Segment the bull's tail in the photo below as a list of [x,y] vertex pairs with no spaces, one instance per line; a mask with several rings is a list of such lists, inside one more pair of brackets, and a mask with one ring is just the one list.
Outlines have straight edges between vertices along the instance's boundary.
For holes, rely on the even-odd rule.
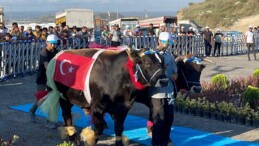
[[40,107],[41,111],[46,114],[48,115],[48,119],[53,122],[55,122],[57,121],[58,113],[60,107],[59,102],[59,98],[64,96],[58,91],[55,83],[53,79],[54,73],[55,72],[56,58],[62,53],[60,53],[56,55],[49,63],[46,70],[47,82],[48,87],[49,87],[53,90],[48,93],[47,98],[42,104]]

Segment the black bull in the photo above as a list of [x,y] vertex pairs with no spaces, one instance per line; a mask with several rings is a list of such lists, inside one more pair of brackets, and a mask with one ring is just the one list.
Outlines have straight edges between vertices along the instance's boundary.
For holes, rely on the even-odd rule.
[[[145,55],[138,53],[132,53],[127,50],[123,51],[105,51],[100,54],[93,66],[91,73],[90,84],[90,88],[92,99],[89,105],[81,91],[70,88],[58,82],[55,82],[58,91],[62,93],[65,99],[60,98],[59,102],[62,110],[62,115],[64,119],[64,128],[66,128],[66,133],[70,133],[68,138],[78,144],[80,144],[74,129],[71,130],[72,124],[72,118],[71,109],[74,103],[79,106],[87,113],[91,113],[94,129],[86,128],[81,132],[81,139],[90,145],[94,145],[97,141],[99,137],[103,132],[104,128],[106,128],[106,124],[104,120],[104,114],[109,113],[114,121],[114,128],[116,136],[116,145],[118,146],[123,145],[123,140],[126,138],[122,135],[123,131],[123,124],[128,112],[133,105],[134,99],[139,90],[134,86],[130,77],[130,72],[125,66],[129,58],[133,58],[134,65],[133,69],[140,83],[144,85],[154,86],[158,80],[165,77],[164,73],[165,73],[163,62],[163,58],[161,55],[149,53]],[[83,49],[81,50],[70,50],[65,52],[68,53],[82,56],[91,57],[98,51],[95,49]],[[138,70],[136,74],[136,66]]]
[[[187,91],[185,96],[186,96],[190,93],[200,93],[201,91],[200,77],[201,75],[202,70],[206,67],[204,64],[198,64],[191,62],[185,62],[183,61],[185,57],[186,56],[173,56],[176,58],[175,61],[177,65],[178,73],[178,77],[176,81],[175,82],[175,92],[174,96],[176,97],[178,92],[181,90],[183,90]],[[141,103],[145,105],[149,108],[151,108],[151,97],[148,96],[148,87],[143,90],[138,91],[138,92],[135,96],[135,102]],[[215,64],[214,63],[214,62],[206,58],[200,58],[201,60],[207,62]],[[148,131],[149,132],[151,132],[151,127],[147,125]],[[150,121],[152,121],[151,116],[152,118],[151,113],[150,111],[149,120]],[[191,53],[187,56],[191,57]]]

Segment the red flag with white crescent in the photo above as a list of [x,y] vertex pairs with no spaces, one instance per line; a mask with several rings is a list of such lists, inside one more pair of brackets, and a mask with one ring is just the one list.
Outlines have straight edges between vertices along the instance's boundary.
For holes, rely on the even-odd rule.
[[56,65],[54,75],[54,80],[63,84],[71,88],[78,90],[84,90],[85,81],[87,73],[88,72],[90,67],[94,60],[94,59],[87,57],[71,54],[64,52],[57,57],[56,61]]

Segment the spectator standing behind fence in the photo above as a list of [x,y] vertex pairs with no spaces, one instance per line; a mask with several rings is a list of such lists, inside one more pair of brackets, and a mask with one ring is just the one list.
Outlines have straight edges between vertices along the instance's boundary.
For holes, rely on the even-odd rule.
[[36,78],[37,90],[36,94],[35,95],[35,99],[34,103],[30,109],[31,114],[34,115],[35,115],[36,109],[37,111],[39,100],[44,96],[39,96],[43,94],[46,95],[47,93],[47,88],[46,81],[47,83],[46,70],[47,66],[50,60],[56,55],[57,51],[56,49],[58,41],[58,37],[57,36],[52,34],[47,37],[46,44],[46,48],[42,49],[42,50],[40,53],[39,67]]
[[84,42],[84,40],[86,44],[86,48],[88,48],[89,40],[90,39],[88,39],[90,35],[88,31],[88,28],[85,26],[84,25],[78,33],[78,35],[81,39],[81,42]]
[[4,23],[0,22],[0,37],[3,37],[8,31],[9,30],[5,27]]
[[38,24],[37,26],[36,24],[35,29],[33,33],[35,37],[37,40],[40,39],[41,35],[41,28]]
[[109,37],[110,33],[108,25],[105,25],[103,28],[102,33],[101,31],[102,45],[104,46],[108,46]]
[[128,25],[126,25],[126,28],[123,32],[123,37],[124,35],[123,42],[126,43],[128,45],[130,45],[131,41],[130,43],[130,40],[133,35],[133,33],[130,26]]
[[134,35],[135,36],[142,36],[143,34],[144,33],[140,30],[140,26],[138,24],[135,26]]
[[24,39],[26,36],[26,31],[24,31],[24,26],[22,25],[23,26],[19,26],[19,30],[21,34],[22,39]]
[[[215,44],[214,47],[214,52],[213,56],[215,56],[219,57],[220,55],[220,53],[222,41],[224,39],[225,35],[223,33],[222,34],[220,29],[217,29],[217,31],[214,35]],[[218,54],[216,56],[216,52],[217,50]]]
[[155,31],[154,30],[152,22],[151,24],[150,22],[149,27],[147,30],[147,35],[153,35],[151,36],[155,35]]
[[202,33],[204,39],[205,51],[205,56],[208,56],[206,57],[210,56],[212,47],[213,35],[214,34],[210,31],[209,26],[206,26],[204,31]]
[[43,27],[45,28],[42,28],[42,30],[40,38],[42,40],[46,40],[48,35],[48,32],[47,27]]
[[109,37],[113,38],[111,40],[111,47],[115,47],[120,46],[121,36],[122,35],[120,29],[119,31],[119,26],[120,25],[116,24],[115,23],[114,28],[111,32],[111,36]]
[[253,30],[252,32],[253,28],[252,26],[249,26],[249,30],[247,31],[245,35],[245,39],[244,42],[246,43],[247,49],[248,60],[250,61],[250,53],[251,49],[252,49],[254,56],[254,60],[256,60],[255,44],[255,36]]
[[73,25],[71,33],[71,37],[74,38],[78,37],[78,33],[77,28],[78,27],[74,26]]
[[53,26],[49,26],[48,30],[48,34],[54,34],[54,30]]
[[10,34],[12,35],[12,39],[14,40],[18,40],[22,38],[20,37],[22,37],[18,27],[18,25],[16,26],[14,26],[13,29]]
[[175,49],[177,48],[176,43],[177,45],[176,40],[178,35],[177,28],[178,27],[173,26],[172,29],[171,33],[172,39],[173,45],[172,43],[172,48]]
[[26,32],[25,37],[26,35],[25,39],[27,40],[31,40],[35,39],[35,37],[33,33],[32,28],[29,26],[28,25]]

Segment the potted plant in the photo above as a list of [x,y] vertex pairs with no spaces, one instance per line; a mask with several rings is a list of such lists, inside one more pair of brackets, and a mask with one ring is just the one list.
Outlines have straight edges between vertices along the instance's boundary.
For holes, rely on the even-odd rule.
[[231,103],[229,104],[230,108],[230,113],[231,121],[230,119],[231,123],[237,124],[238,122],[237,109],[235,108],[233,103]]
[[217,111],[216,106],[216,104],[214,103],[209,103],[210,108],[211,118],[212,119],[216,120],[217,118],[216,109]]
[[180,113],[184,112],[183,111],[183,107],[184,99],[179,95],[178,95],[175,100],[175,110]]
[[198,98],[196,104],[196,108],[197,106],[196,111],[196,116],[204,117],[203,116],[203,110],[202,112],[203,100],[205,98]]
[[221,112],[223,115],[224,121],[227,122],[231,122],[230,112],[231,110],[231,106],[233,106],[233,104],[232,103],[228,103],[224,101],[223,101],[221,105]]
[[188,111],[190,99],[188,96],[183,102],[182,104],[183,106],[183,113],[187,115],[188,113],[189,115],[189,111]]
[[196,114],[195,110],[197,107],[196,103],[197,104],[196,102],[198,101],[195,99],[191,99],[189,103],[189,115],[193,115],[194,117]]
[[258,110],[254,112],[253,121],[253,126],[257,128],[259,127],[259,111]]
[[206,118],[210,119],[211,117],[210,108],[210,104],[208,100],[204,100],[203,105],[203,116]]
[[224,121],[223,110],[224,108],[222,107],[226,106],[223,104],[225,104],[224,100],[223,102],[221,102],[217,104],[216,105],[218,110],[217,115],[217,120],[220,121]]
[[245,125],[245,117],[248,116],[248,111],[250,108],[249,103],[246,103],[244,107],[239,107],[237,110],[238,119],[238,123],[242,125]]

